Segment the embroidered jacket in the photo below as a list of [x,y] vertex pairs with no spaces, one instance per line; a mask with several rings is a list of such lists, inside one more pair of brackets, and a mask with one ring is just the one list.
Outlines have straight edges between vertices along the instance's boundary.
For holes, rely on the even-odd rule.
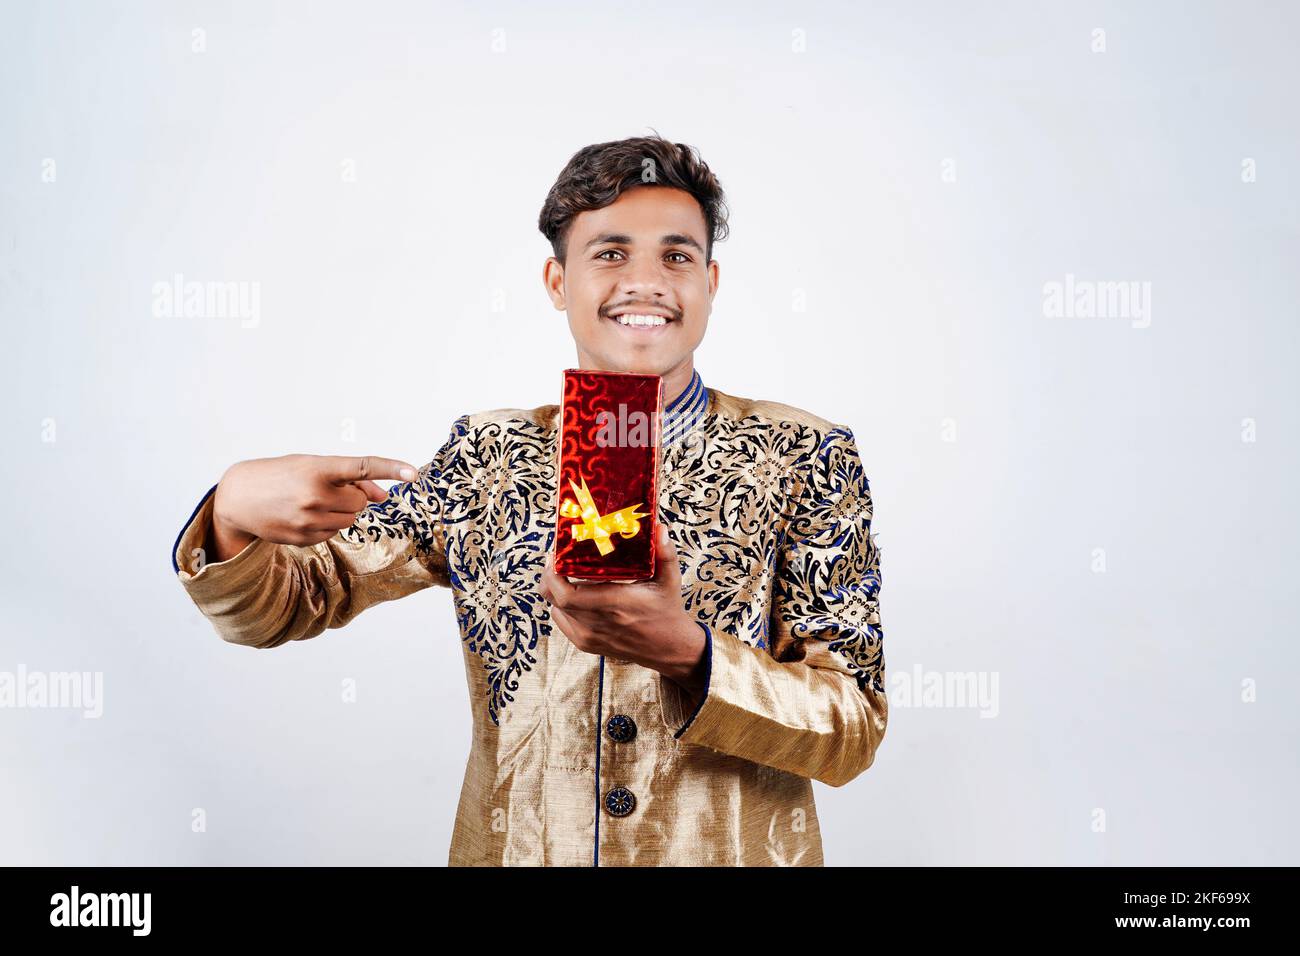
[[435,585],[451,588],[464,654],[474,729],[449,854],[449,865],[823,865],[823,849],[810,779],[841,787],[870,767],[886,730],[888,714],[878,597],[881,581],[869,486],[852,431],[786,404],[740,398],[704,386],[699,372],[665,411],[659,508],[681,560],[683,605],[707,637],[708,684],[697,706],[679,686],[651,669],[579,651],[552,622],[536,588],[554,533],[559,405],[461,415],[430,462],[329,540],[304,548],[256,540],[225,562],[194,563],[210,534],[214,486],[177,537],[172,563],[180,582],[225,641],[268,649],[343,626],[368,607]]

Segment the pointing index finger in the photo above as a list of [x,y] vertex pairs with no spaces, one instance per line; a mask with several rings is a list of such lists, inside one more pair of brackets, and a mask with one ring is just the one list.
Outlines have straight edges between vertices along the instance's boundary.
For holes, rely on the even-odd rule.
[[331,481],[340,484],[375,479],[383,479],[413,481],[417,476],[416,469],[408,463],[398,460],[374,456],[330,456],[325,465]]

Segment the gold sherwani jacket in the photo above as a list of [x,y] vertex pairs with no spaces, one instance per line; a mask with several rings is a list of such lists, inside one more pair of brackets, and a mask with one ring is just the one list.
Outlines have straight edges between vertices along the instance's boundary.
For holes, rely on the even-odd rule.
[[704,386],[697,370],[690,385],[664,411],[659,515],[669,529],[681,563],[683,604],[706,636],[707,684],[699,702],[655,670],[579,651],[552,622],[536,588],[554,535],[559,405],[487,411],[460,416],[430,462],[328,541],[301,547],[256,540],[227,561],[203,563],[211,526],[212,490],[201,501],[174,545],[173,567],[182,585],[224,641],[269,649],[344,625],[371,606],[435,585],[451,588],[464,653],[473,731],[449,854],[449,865],[824,865],[823,850],[811,780],[842,787],[870,767],[885,733],[888,713],[878,598],[881,580],[868,481],[851,430],[785,404],[736,397]]

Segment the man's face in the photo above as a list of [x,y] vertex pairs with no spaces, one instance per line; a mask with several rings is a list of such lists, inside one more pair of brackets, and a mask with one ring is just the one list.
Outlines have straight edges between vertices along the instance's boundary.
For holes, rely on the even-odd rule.
[[691,355],[704,336],[718,280],[718,263],[706,261],[707,226],[699,203],[684,190],[660,186],[638,186],[627,190],[610,206],[581,213],[570,223],[565,266],[550,256],[544,270],[544,282],[556,308],[566,310],[582,368],[667,375],[691,367]]

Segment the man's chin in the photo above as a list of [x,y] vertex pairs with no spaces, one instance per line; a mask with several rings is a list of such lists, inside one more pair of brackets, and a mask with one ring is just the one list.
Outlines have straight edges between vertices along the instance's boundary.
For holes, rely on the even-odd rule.
[[599,369],[606,371],[645,374],[664,374],[674,363],[671,358],[664,358],[658,349],[650,348],[627,348],[612,352],[607,352],[594,357]]

